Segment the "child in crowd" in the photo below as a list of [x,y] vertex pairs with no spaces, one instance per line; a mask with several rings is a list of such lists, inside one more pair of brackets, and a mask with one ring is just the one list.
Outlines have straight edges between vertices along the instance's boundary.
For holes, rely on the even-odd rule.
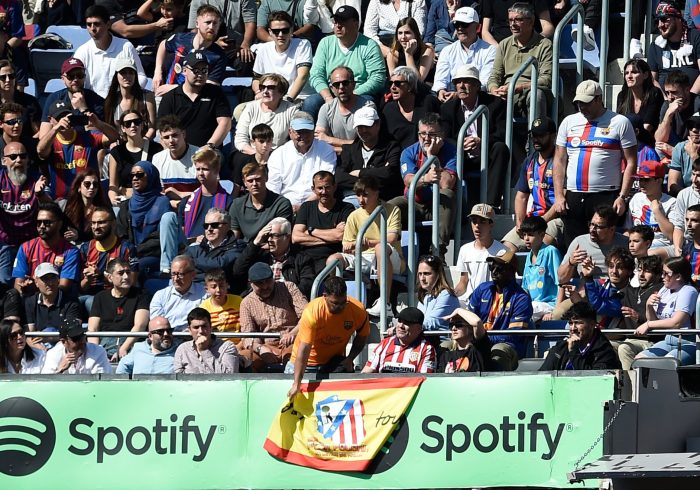
[[[240,332],[239,310],[242,299],[240,296],[228,293],[229,286],[224,271],[220,269],[215,269],[205,274],[205,285],[206,291],[209,297],[199,305],[210,313],[212,330],[220,332]],[[242,339],[237,338],[235,339],[226,339],[238,345]],[[240,350],[238,354],[243,355]]]
[[551,313],[555,305],[558,291],[558,282],[557,271],[561,262],[561,256],[558,250],[552,245],[543,244],[547,223],[542,217],[531,216],[523,219],[520,229],[524,243],[529,252],[526,259],[522,284],[523,289],[529,293],[532,301],[533,309],[532,321],[546,320],[551,319]]
[[630,253],[634,258],[636,263],[635,274],[630,281],[630,285],[634,287],[639,287],[639,278],[637,273],[641,259],[650,255],[648,253],[654,239],[654,232],[652,228],[646,225],[635,225],[629,230],[628,235],[629,240],[628,245],[628,249]]
[[273,149],[273,141],[274,133],[270,126],[262,123],[253,127],[251,131],[251,143],[256,152],[251,155],[239,151],[233,152],[230,158],[231,179],[236,184],[244,188],[243,184],[242,169],[247,163],[256,162],[263,166],[267,171],[267,163],[270,155]]

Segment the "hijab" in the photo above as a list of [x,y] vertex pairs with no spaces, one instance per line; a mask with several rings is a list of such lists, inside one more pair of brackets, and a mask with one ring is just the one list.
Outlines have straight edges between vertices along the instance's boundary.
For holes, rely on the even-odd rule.
[[132,169],[138,167],[142,169],[146,174],[147,184],[145,189],[138,191],[133,188],[133,194],[129,201],[128,206],[131,218],[134,233],[137,244],[142,243],[145,238],[151,233],[156,230],[160,216],[156,216],[155,226],[148,226],[153,224],[153,220],[147,220],[150,211],[162,216],[158,209],[162,206],[156,206],[157,202],[162,196],[162,186],[159,172],[157,168],[147,161],[139,161],[133,165]]

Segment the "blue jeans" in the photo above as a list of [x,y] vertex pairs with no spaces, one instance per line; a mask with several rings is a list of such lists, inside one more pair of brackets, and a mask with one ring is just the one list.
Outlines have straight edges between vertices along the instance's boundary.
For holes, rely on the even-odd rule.
[[172,260],[178,255],[180,246],[186,243],[184,233],[179,224],[175,212],[167,212],[162,217],[159,226],[159,231],[161,248],[160,271],[170,270]]
[[438,55],[445,47],[446,47],[453,43],[455,40],[454,36],[449,34],[449,32],[445,29],[438,29],[435,35],[435,50]]
[[640,354],[640,357],[652,357],[650,358],[667,357],[679,359],[679,353],[681,365],[686,365],[695,364],[696,348],[696,344],[687,336],[682,338],[680,343],[677,336],[670,335],[666,335],[663,341],[657,342],[651,347]]
[[323,98],[320,94],[316,93],[309,96],[303,101],[302,106],[302,110],[308,113],[316,120],[321,107],[322,107],[325,102]]
[[18,251],[18,247],[10,245],[4,244],[0,242],[0,283],[4,284],[10,287],[14,286],[13,285],[12,270],[14,261]]

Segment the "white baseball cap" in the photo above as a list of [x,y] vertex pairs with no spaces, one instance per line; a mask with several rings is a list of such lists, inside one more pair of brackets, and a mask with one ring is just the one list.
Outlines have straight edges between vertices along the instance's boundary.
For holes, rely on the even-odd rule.
[[479,23],[480,21],[479,16],[475,9],[468,7],[462,7],[457,9],[455,13],[452,21],[453,23],[460,22],[468,24],[473,23]]
[[379,116],[376,110],[373,106],[368,105],[362,107],[355,112],[353,116],[353,128],[357,128],[359,126],[373,126],[375,122],[379,120]]

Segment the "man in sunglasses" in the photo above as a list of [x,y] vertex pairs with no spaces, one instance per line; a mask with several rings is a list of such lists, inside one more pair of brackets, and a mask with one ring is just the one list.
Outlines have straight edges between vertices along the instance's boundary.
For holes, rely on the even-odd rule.
[[51,201],[50,197],[43,193],[48,181],[42,175],[37,181],[28,176],[29,157],[24,144],[17,142],[10,142],[2,150],[2,166],[0,166],[0,203],[3,211],[0,215],[0,283],[11,286],[12,282],[11,275],[13,262],[18,248],[22,243],[36,237],[36,220],[40,201]]
[[[485,282],[476,287],[468,302],[468,309],[477,314],[482,322],[485,330],[500,330],[523,329],[527,327],[533,313],[530,296],[515,282],[516,266],[516,259],[514,251],[506,250],[486,259],[491,275],[492,281]],[[526,346],[526,336],[493,335],[489,337],[493,344],[491,348],[491,359],[502,371],[511,371],[517,369],[518,359],[524,357]]]
[[[18,103],[12,102],[0,103],[0,123],[2,126],[0,141],[0,152],[8,144],[12,142],[22,143],[29,154],[29,160],[33,162],[38,162],[36,149],[37,145],[37,140],[32,137],[34,133],[31,122],[25,114],[25,110],[23,106]],[[1,75],[0,76],[0,85],[2,84]]]
[[166,318],[159,316],[152,319],[148,325],[148,339],[143,342],[137,342],[128,354],[120,359],[114,374],[122,374],[137,375],[170,374],[174,373],[174,355],[178,345],[173,336],[173,330]]
[[112,368],[106,352],[100,344],[88,343],[81,321],[73,319],[64,321],[59,330],[59,341],[53,348],[48,351],[42,374],[112,374]]
[[85,83],[86,75],[85,67],[82,61],[73,57],[64,61],[61,67],[61,78],[64,83],[66,88],[57,91],[49,94],[44,104],[39,135],[39,139],[49,132],[53,126],[50,121],[50,112],[55,102],[63,102],[69,109],[78,113],[90,112],[95,114],[99,120],[104,120],[104,99],[93,91],[84,87]]
[[233,284],[232,267],[245,245],[244,241],[236,240],[231,229],[231,217],[223,208],[211,207],[205,213],[203,223],[203,236],[201,241],[186,248],[185,255],[192,257],[196,271],[195,282],[203,282],[205,274],[211,270],[222,269],[226,272],[228,284]]

